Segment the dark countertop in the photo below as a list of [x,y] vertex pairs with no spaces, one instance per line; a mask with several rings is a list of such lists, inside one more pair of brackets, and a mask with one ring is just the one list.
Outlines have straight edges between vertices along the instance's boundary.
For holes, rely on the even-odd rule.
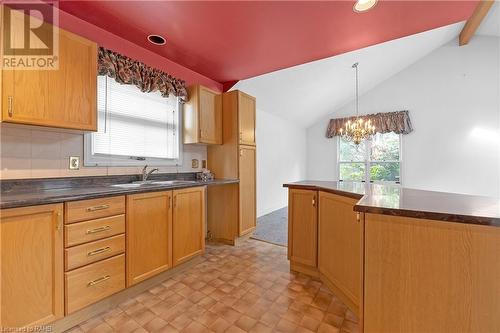
[[[34,180],[30,180],[8,181],[2,182],[2,190],[0,193],[0,209],[20,207],[79,200],[99,198],[102,197],[168,190],[201,186],[207,186],[239,183],[239,179],[217,179],[210,181],[195,181],[192,183],[187,183],[171,185],[150,185],[134,188],[111,187],[112,183],[116,184],[129,182],[130,178],[125,179],[121,178],[120,181],[108,182],[110,177],[102,177],[99,185],[99,180],[90,182],[83,178],[81,180],[74,178],[66,180],[62,180],[58,179],[51,182],[43,180],[38,182],[44,182],[41,186],[31,185]],[[159,177],[154,180],[164,180]],[[167,180],[173,180],[170,176]],[[191,179],[181,179],[184,180],[193,180]]]
[[451,222],[492,226],[500,227],[500,198],[467,195],[405,188],[398,185],[370,184],[360,182],[318,181],[302,181],[283,185],[283,187],[304,189],[319,190],[350,197],[359,200],[353,210],[359,212],[437,220]]

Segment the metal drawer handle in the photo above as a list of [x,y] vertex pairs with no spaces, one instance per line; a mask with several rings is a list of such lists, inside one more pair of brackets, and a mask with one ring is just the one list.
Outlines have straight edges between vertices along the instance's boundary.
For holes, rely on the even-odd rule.
[[106,276],[101,277],[95,280],[88,282],[87,286],[89,287],[103,282],[109,279],[110,279],[110,275],[106,275]]
[[13,115],[13,98],[12,96],[8,96],[8,113],[9,117],[12,117]]
[[87,256],[92,256],[106,252],[111,250],[111,247],[107,246],[108,247],[104,247],[96,250],[91,251],[87,253]]
[[86,231],[86,234],[92,234],[106,231],[110,229],[111,227],[108,225],[105,226],[93,229],[91,229]]
[[85,210],[88,212],[92,212],[102,210],[109,208],[109,205],[107,204],[103,205],[102,205],[91,207],[89,207]]

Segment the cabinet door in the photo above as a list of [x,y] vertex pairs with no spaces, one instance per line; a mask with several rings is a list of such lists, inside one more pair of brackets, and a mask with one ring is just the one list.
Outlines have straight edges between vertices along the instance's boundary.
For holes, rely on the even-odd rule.
[[1,291],[0,302],[0,327],[19,327],[43,325],[63,317],[64,306],[63,285],[63,253],[62,204],[48,205],[0,210],[0,287]]
[[127,200],[126,227],[126,253],[127,263],[126,267],[127,277],[127,287],[144,280],[168,269],[172,267],[172,212],[171,205],[172,191],[165,192],[155,192],[142,194],[128,195]]
[[199,85],[188,87],[189,101],[183,105],[183,142],[186,144],[222,144],[222,95],[215,91]]
[[3,94],[2,121],[25,124],[96,131],[97,103],[96,99],[97,75],[97,44],[66,31],[59,29],[59,42],[58,69],[52,70],[3,70]]
[[222,144],[222,100],[221,95],[209,89],[200,86],[199,95],[199,138],[201,143],[212,144]]
[[173,264],[174,266],[190,259],[195,256],[203,253],[205,246],[205,222],[206,218],[205,207],[205,187],[196,187],[178,190],[173,191],[174,208],[173,213]]
[[241,236],[253,231],[256,226],[256,151],[255,147],[245,146],[240,146],[239,167],[239,177],[240,181],[239,186],[240,190],[239,197],[240,212],[239,221],[239,235]]
[[239,130],[239,143],[245,145],[256,145],[255,137],[256,117],[256,102],[255,98],[251,96],[241,92],[239,92],[238,99],[238,108]]
[[361,222],[357,222],[357,214],[352,210],[358,200],[328,193],[319,192],[319,240],[318,249],[319,253],[318,264],[319,271],[329,280],[330,284],[335,288],[334,292],[350,307],[352,311],[358,314],[359,310],[360,298],[362,281],[361,238]]
[[290,260],[297,263],[313,267],[317,267],[317,192],[312,190],[290,189],[289,192],[289,236],[288,255]]

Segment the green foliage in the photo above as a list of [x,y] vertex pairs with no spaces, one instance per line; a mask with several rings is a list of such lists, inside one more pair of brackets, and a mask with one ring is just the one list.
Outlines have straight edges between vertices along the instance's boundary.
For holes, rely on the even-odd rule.
[[371,161],[370,166],[370,180],[377,181],[399,181],[400,177],[400,163],[398,162],[400,158],[400,136],[394,133],[378,134],[374,135],[373,141],[363,143],[358,146],[350,142],[341,139],[339,146],[340,150],[339,154],[340,162],[353,162],[351,163],[340,163],[340,179],[352,181],[361,181],[365,179],[367,152],[371,147],[370,154]]
[[397,162],[390,162],[388,163],[372,164],[370,168],[370,179],[374,181],[399,181],[400,168],[400,164]]
[[360,181],[364,180],[365,176],[365,164],[363,163],[343,163],[341,164],[340,165],[340,179],[348,181]]

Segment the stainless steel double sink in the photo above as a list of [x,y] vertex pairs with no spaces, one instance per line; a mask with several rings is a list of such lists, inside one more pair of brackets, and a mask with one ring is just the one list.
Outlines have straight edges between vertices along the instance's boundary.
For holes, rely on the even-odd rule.
[[178,180],[171,180],[161,181],[150,180],[146,181],[137,181],[129,183],[118,184],[114,184],[110,185],[113,187],[130,188],[136,188],[148,186],[159,186],[178,185],[191,184],[196,183],[196,181]]

